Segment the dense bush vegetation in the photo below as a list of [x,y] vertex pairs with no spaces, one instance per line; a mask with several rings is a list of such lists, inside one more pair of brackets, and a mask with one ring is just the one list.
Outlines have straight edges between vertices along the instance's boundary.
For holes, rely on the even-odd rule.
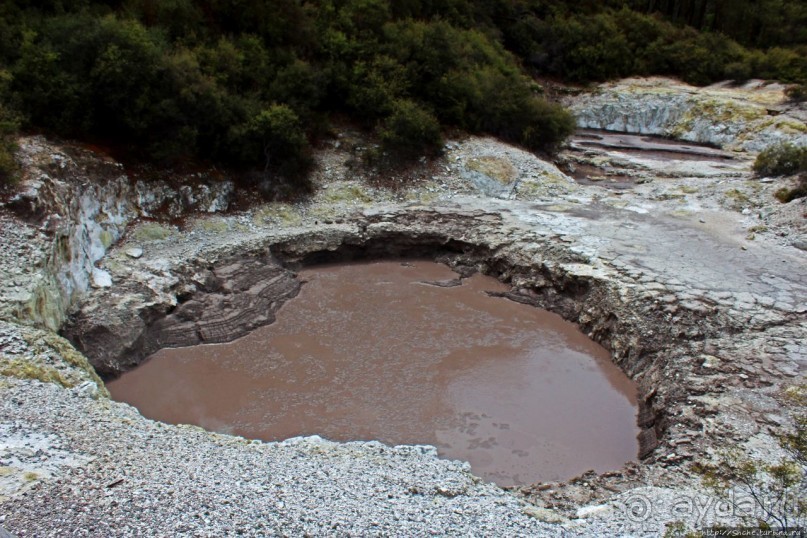
[[18,128],[18,119],[5,103],[7,100],[7,92],[8,84],[11,79],[10,75],[4,71],[0,71],[0,186],[10,183],[14,179],[17,168],[13,155],[16,148],[15,139],[15,135]]
[[764,176],[778,176],[791,175],[803,172],[807,172],[807,147],[800,147],[790,143],[784,143],[782,144],[774,145],[767,148],[758,155],[753,167],[755,172],[759,175]]
[[391,114],[384,121],[380,130],[380,137],[385,150],[405,158],[439,151],[442,145],[442,139],[439,122],[432,114],[420,107],[417,103],[407,100],[393,102]]
[[[735,21],[741,2],[700,1],[667,1],[638,0],[630,2],[603,2],[614,7],[587,10],[579,6],[574,10],[563,2],[549,2],[560,5],[520,16],[515,11],[507,17],[515,22],[503,28],[505,43],[523,59],[532,72],[555,75],[567,80],[580,82],[597,81],[632,75],[672,75],[694,84],[706,84],[725,79],[745,80],[752,77],[778,79],[791,82],[807,80],[807,8],[797,2],[775,2],[760,0],[768,6],[744,12],[742,21]],[[782,24],[765,39],[744,33],[746,19],[768,16]],[[695,5],[698,15],[676,16],[685,4]],[[720,7],[717,19],[714,12],[703,15],[705,22],[701,22],[701,9]],[[729,36],[739,38],[752,47],[763,46],[767,49],[747,48]],[[669,18],[661,17],[657,7],[662,7]],[[793,31],[783,35],[780,28],[789,28]],[[766,29],[775,22],[767,22]],[[792,18],[784,18],[792,12]]]
[[146,158],[168,163],[192,157],[264,171],[270,176],[303,177],[311,162],[309,142],[325,131],[332,114],[346,115],[376,133],[387,151],[410,157],[440,150],[442,127],[452,126],[473,132],[490,133],[534,150],[550,150],[574,129],[569,114],[542,99],[527,73],[584,82],[637,74],[675,75],[696,83],[755,76],[807,83],[807,8],[799,0],[582,0],[499,0],[493,3],[462,0],[225,0],[6,0],[0,3],[0,66],[6,86],[0,96],[0,174],[8,174],[9,137],[4,134],[14,127],[15,109],[28,126],[75,138],[102,141]]
[[799,174],[799,183],[793,188],[783,188],[774,193],[781,202],[786,203],[799,198],[807,197],[807,147],[800,147],[787,143],[767,147],[758,156],[754,164],[754,171],[761,176],[782,176]]
[[785,93],[792,102],[798,103],[807,101],[807,82],[799,85],[794,85],[788,88]]

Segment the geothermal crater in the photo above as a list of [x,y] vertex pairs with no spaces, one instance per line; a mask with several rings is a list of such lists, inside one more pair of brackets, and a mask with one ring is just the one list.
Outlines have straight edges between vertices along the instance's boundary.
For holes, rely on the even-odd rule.
[[[451,140],[442,159],[421,168],[419,181],[383,178],[401,189],[383,190],[350,165],[353,156],[339,140],[317,151],[316,192],[304,204],[269,203],[235,213],[208,214],[227,207],[232,184],[189,185],[139,184],[115,161],[32,137],[20,141],[25,180],[9,205],[0,208],[0,364],[0,525],[19,535],[86,532],[97,535],[266,534],[479,534],[533,536],[663,535],[672,523],[695,527],[737,523],[712,512],[687,518],[674,510],[684,498],[703,508],[717,505],[695,470],[720,461],[729,445],[761,465],[779,460],[778,436],[791,430],[799,411],[789,396],[803,394],[807,303],[805,199],[779,204],[773,194],[797,178],[758,178],[749,171],[754,152],[778,140],[804,141],[804,108],[784,104],[780,87],[695,89],[656,79],[608,85],[569,100],[581,126],[634,133],[582,133],[558,156],[559,167],[492,139]],[[614,471],[584,474],[562,483],[540,482],[506,491],[474,476],[464,464],[436,457],[431,447],[359,442],[335,443],[312,437],[265,443],[147,420],[132,407],[107,400],[103,384],[82,355],[53,331],[61,329],[108,381],[130,371],[161,349],[223,342],[279,326],[301,289],[297,276],[315,264],[404,256],[440,260],[459,275],[433,282],[464,280],[461,287],[414,286],[435,291],[461,292],[481,274],[497,277],[492,298],[512,307],[515,301],[557,313],[610,352],[611,359],[637,386],[640,461]],[[164,205],[175,218],[195,210],[182,227],[149,219]],[[686,140],[687,149],[645,137],[650,133]],[[719,145],[731,155],[693,146],[696,141]],[[314,378],[324,361],[307,361]],[[736,108],[753,114],[723,114]]]
[[299,275],[305,284],[297,297],[288,301],[276,315],[278,320],[231,343],[160,350],[140,367],[107,384],[113,398],[136,406],[145,416],[173,423],[192,423],[211,430],[270,441],[315,433],[336,441],[379,440],[388,444],[427,444],[436,446],[442,457],[470,462],[474,473],[504,486],[567,479],[593,468],[599,472],[616,470],[637,456],[635,387],[610,360],[610,354],[557,315],[500,297],[509,287],[480,274],[462,280],[446,266],[424,261],[389,261],[305,268]]
[[[177,306],[156,306],[152,300],[133,301],[131,294],[105,290],[70,317],[63,331],[88,357],[97,370],[111,380],[154,357],[109,386],[114,397],[137,406],[148,417],[266,440],[316,434],[340,441],[377,439],[390,444],[431,444],[445,457],[467,461],[481,477],[508,486],[567,479],[588,470],[611,471],[654,450],[663,431],[663,407],[654,404],[656,393],[648,383],[636,388],[609,356],[612,349],[631,376],[646,370],[653,362],[640,362],[630,342],[641,323],[624,332],[609,311],[614,298],[598,279],[569,275],[562,269],[503,256],[482,241],[459,241],[442,236],[452,228],[499,220],[487,214],[452,214],[448,224],[435,215],[421,215],[401,231],[332,236],[333,244],[323,250],[320,232],[271,243],[266,250],[188,265],[174,289],[181,290]],[[401,256],[420,259],[421,276],[400,262],[337,266],[355,260],[375,260]],[[588,336],[560,317],[535,306],[559,312],[568,319],[582,322]],[[423,233],[422,222],[429,221],[439,233]],[[424,256],[451,266],[426,264]]]

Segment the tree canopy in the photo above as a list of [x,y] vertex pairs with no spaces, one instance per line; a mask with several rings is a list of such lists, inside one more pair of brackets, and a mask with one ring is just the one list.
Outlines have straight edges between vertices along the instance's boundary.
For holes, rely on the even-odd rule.
[[726,78],[766,77],[795,82],[807,82],[807,5],[801,0],[496,0],[489,2],[457,0],[1,0],[0,11],[0,121],[6,134],[18,124],[73,138],[105,141],[150,160],[168,163],[184,159],[205,159],[235,167],[265,169],[268,174],[303,177],[310,163],[310,141],[327,130],[328,119],[338,113],[377,133],[385,149],[407,156],[439,151],[445,126],[492,134],[537,151],[550,151],[571,132],[574,123],[568,113],[544,100],[532,77],[541,76],[582,83],[632,75],[674,75],[699,85]]

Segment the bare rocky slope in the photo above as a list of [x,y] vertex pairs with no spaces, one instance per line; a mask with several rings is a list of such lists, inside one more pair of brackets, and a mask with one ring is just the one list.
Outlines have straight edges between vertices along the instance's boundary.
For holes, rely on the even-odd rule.
[[[787,104],[776,85],[695,89],[665,79],[627,80],[568,98],[583,127],[629,132],[584,131],[575,137],[554,164],[492,139],[474,137],[448,142],[445,155],[402,178],[378,177],[353,165],[359,140],[347,131],[317,154],[316,193],[307,202],[258,204],[246,211],[225,211],[233,195],[232,182],[194,178],[183,184],[133,182],[120,165],[100,155],[36,137],[20,140],[25,179],[0,210],[3,251],[0,264],[0,525],[17,536],[254,535],[657,535],[677,521],[692,528],[735,519],[718,509],[692,465],[717,461],[726,445],[771,462],[780,454],[775,435],[792,427],[793,411],[786,395],[803,389],[807,328],[807,206],[804,199],[781,205],[772,194],[795,179],[754,178],[749,171],[755,151],[774,139],[805,143],[805,109]],[[387,447],[375,442],[338,444],[314,437],[266,444],[147,420],[127,405],[110,401],[96,372],[111,376],[134,366],[159,347],[231,339],[273,319],[273,313],[300,288],[294,271],[304,264],[360,257],[424,255],[449,263],[462,274],[481,270],[511,285],[509,298],[557,311],[610,350],[614,360],[638,383],[641,399],[639,461],[604,475],[589,473],[563,484],[531,484],[506,492],[473,476],[464,463],[439,460],[431,447]],[[645,134],[659,134],[721,146],[723,150],[674,144]]]

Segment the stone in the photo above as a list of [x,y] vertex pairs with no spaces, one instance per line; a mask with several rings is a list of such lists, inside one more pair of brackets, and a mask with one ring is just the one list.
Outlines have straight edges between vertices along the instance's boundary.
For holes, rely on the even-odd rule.
[[[108,375],[122,373],[162,347],[173,347],[230,341],[274,320],[274,315],[284,302],[298,293],[300,284],[290,272],[271,259],[236,258],[222,261],[213,271],[196,271],[191,269],[179,278],[174,277],[164,280],[176,289],[184,289],[189,293],[175,309],[176,296],[166,293],[162,298],[146,287],[134,296],[129,290],[119,293],[113,289],[98,299],[103,307],[85,310],[72,317],[63,330],[87,356],[98,371]],[[159,258],[148,262],[159,272],[171,272],[172,266],[168,260]],[[109,273],[96,270],[104,275],[97,287],[109,288],[112,284]]]
[[125,250],[125,254],[129,257],[135,259],[142,257],[143,253],[143,249],[139,247],[130,247]]
[[522,510],[523,513],[541,521],[549,523],[563,523],[568,521],[568,518],[557,512],[549,509],[535,506],[531,506],[527,505]]
[[97,268],[93,268],[92,273],[92,283],[93,287],[100,288],[106,288],[111,287],[113,283],[111,275],[106,271],[102,269]]
[[700,355],[703,361],[701,366],[704,368],[715,369],[719,367],[721,362],[719,358],[712,355]]
[[97,399],[99,396],[99,389],[97,384],[91,381],[85,381],[71,390],[78,396],[94,399]]
[[[651,134],[718,146],[728,150],[740,150],[758,152],[775,143],[788,142],[802,146],[807,145],[807,127],[802,119],[787,112],[771,119],[764,106],[749,98],[749,91],[726,88],[708,88],[700,90],[674,80],[656,77],[642,79],[634,78],[601,85],[596,92],[586,95],[586,99],[569,99],[567,103],[577,118],[579,127],[640,134]],[[773,91],[782,99],[780,90],[760,88],[755,91],[758,95]]]
[[600,504],[602,505],[595,505],[585,506],[578,509],[576,513],[576,517],[582,519],[590,518],[597,516],[601,516],[614,509],[609,505]]

